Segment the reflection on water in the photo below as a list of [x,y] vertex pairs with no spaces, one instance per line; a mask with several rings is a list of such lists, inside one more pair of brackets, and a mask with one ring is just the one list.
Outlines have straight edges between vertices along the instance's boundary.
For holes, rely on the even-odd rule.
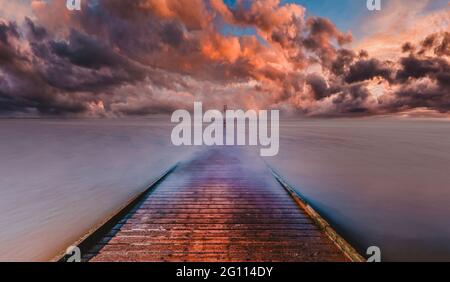
[[[361,250],[373,245],[381,247],[384,260],[450,260],[450,226],[448,219],[450,215],[450,122],[436,120],[363,119],[339,119],[335,120],[286,120],[281,123],[280,155],[265,160],[279,171],[347,238]],[[144,188],[166,168],[178,160],[187,158],[193,151],[192,147],[175,147],[170,144],[170,126],[168,117],[139,120],[0,120],[0,230],[0,260],[47,260]]]

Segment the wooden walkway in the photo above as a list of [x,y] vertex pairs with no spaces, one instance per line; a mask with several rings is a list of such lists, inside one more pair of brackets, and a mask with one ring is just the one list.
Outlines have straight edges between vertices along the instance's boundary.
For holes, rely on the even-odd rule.
[[290,195],[275,179],[261,158],[248,150],[237,147],[216,147],[201,151],[190,161],[182,163],[162,181],[132,210],[124,217],[85,254],[83,259],[97,262],[106,261],[135,261],[220,262],[327,261],[345,261],[349,260],[337,246],[312,220]]

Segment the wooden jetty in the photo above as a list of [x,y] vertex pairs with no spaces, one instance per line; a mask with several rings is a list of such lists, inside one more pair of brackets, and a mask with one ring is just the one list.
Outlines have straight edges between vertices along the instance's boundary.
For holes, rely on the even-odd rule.
[[186,262],[287,262],[320,261],[331,262],[362,261],[362,257],[342,238],[275,173],[266,165],[262,159],[251,151],[237,146],[230,147],[212,147],[198,152],[191,160],[181,163],[169,171],[142,195],[103,225],[86,236],[77,245],[82,249],[82,261],[104,262],[109,261]]

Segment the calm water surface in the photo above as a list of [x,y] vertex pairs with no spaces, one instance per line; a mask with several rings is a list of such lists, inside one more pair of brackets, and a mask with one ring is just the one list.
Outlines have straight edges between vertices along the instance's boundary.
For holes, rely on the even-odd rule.
[[[450,122],[441,120],[428,120],[370,119],[296,120],[284,120],[281,124],[280,155],[266,159],[268,163],[282,173],[289,182],[347,238],[363,252],[369,246],[380,246],[384,260],[450,260]],[[0,229],[0,260],[48,260],[129,199],[141,191],[167,167],[176,161],[188,158],[194,149],[170,145],[170,126],[166,117],[135,120],[0,120],[0,226],[5,227]]]

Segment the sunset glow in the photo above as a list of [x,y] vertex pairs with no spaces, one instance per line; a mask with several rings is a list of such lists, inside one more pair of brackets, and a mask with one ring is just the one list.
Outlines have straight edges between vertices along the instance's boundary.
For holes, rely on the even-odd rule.
[[446,116],[450,110],[450,35],[449,31],[450,11],[448,1],[384,1],[383,13],[365,11],[365,0],[353,7],[356,16],[345,21],[331,8],[323,9],[325,16],[314,14],[314,1],[290,1],[268,0],[251,1],[153,0],[124,1],[110,0],[82,1],[82,11],[69,11],[62,1],[16,1],[0,0],[0,86],[0,116],[41,116],[54,115],[77,116],[120,116],[168,113],[178,108],[191,108],[194,101],[201,101],[208,108],[221,108],[223,104],[250,109],[279,108],[285,114],[301,116],[355,116],[399,113],[421,109]]

